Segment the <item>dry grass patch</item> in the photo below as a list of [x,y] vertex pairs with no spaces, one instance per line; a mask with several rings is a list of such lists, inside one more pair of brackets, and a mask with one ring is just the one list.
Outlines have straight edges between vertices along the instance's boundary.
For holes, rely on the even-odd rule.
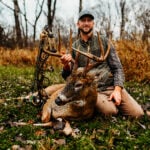
[[[150,54],[147,49],[148,49],[148,45],[145,44],[141,41],[136,42],[132,41],[116,41],[118,42],[114,42],[114,44],[117,50],[119,56],[123,65],[124,70],[126,79],[126,81],[130,81],[129,80],[141,82],[146,81],[150,81]],[[34,50],[22,49],[18,49],[12,50],[1,48],[0,49],[0,65],[6,65],[25,66],[31,66],[35,65],[36,60],[38,52],[38,48],[32,49]],[[60,58],[50,57],[49,58],[46,65],[45,66],[47,67],[51,65],[58,68],[62,67],[60,62]],[[65,48],[63,46],[62,50],[63,52]]]
[[[38,53],[38,48],[32,49],[34,50],[24,49],[17,49],[13,50],[9,49],[5,49],[1,47],[0,48],[0,65],[4,65],[5,66],[10,65],[19,66],[17,67],[28,66],[35,66],[36,61]],[[59,58],[49,57],[49,60],[48,58],[46,66],[53,65],[55,67],[61,66],[61,64]]]
[[131,80],[140,82],[143,81],[150,81],[150,55],[147,50],[147,45],[140,41],[136,42],[130,41],[120,41],[115,43],[118,54],[120,58],[123,65],[124,70],[126,78],[127,81]]
[[37,59],[35,59],[37,55],[37,49],[32,50],[22,49],[18,49],[12,50],[8,49],[0,48],[0,65],[11,65],[20,66],[24,66],[26,65],[31,66],[35,64],[35,60]]

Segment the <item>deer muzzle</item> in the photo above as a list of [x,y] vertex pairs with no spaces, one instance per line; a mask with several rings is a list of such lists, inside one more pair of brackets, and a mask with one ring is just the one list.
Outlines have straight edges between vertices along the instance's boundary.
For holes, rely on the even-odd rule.
[[59,96],[58,96],[55,101],[56,104],[60,106],[61,105],[63,105],[63,101],[61,100]]
[[55,103],[60,106],[63,105],[64,105],[72,100],[72,97],[68,98],[63,94],[60,93],[56,99],[55,98]]

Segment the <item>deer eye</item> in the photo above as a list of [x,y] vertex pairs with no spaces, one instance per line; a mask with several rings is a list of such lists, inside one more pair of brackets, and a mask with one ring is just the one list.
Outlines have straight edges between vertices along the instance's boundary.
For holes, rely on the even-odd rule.
[[96,73],[95,76],[99,76],[99,73]]
[[82,82],[78,82],[76,83],[75,84],[75,91],[78,91],[83,88],[83,83]]

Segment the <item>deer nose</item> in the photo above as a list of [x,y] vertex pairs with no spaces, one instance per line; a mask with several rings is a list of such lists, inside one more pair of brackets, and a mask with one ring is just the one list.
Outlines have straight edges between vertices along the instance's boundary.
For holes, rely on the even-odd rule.
[[58,96],[55,101],[56,104],[58,105],[62,105],[62,101],[59,96]]

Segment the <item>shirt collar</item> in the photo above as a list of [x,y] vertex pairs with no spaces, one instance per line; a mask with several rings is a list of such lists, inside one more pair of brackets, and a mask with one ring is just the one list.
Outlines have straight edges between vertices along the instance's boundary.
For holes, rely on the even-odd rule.
[[80,42],[83,47],[87,47],[87,46],[91,45],[91,44],[93,40],[93,34],[88,40],[86,43],[85,41],[80,38],[82,37],[79,37]]

